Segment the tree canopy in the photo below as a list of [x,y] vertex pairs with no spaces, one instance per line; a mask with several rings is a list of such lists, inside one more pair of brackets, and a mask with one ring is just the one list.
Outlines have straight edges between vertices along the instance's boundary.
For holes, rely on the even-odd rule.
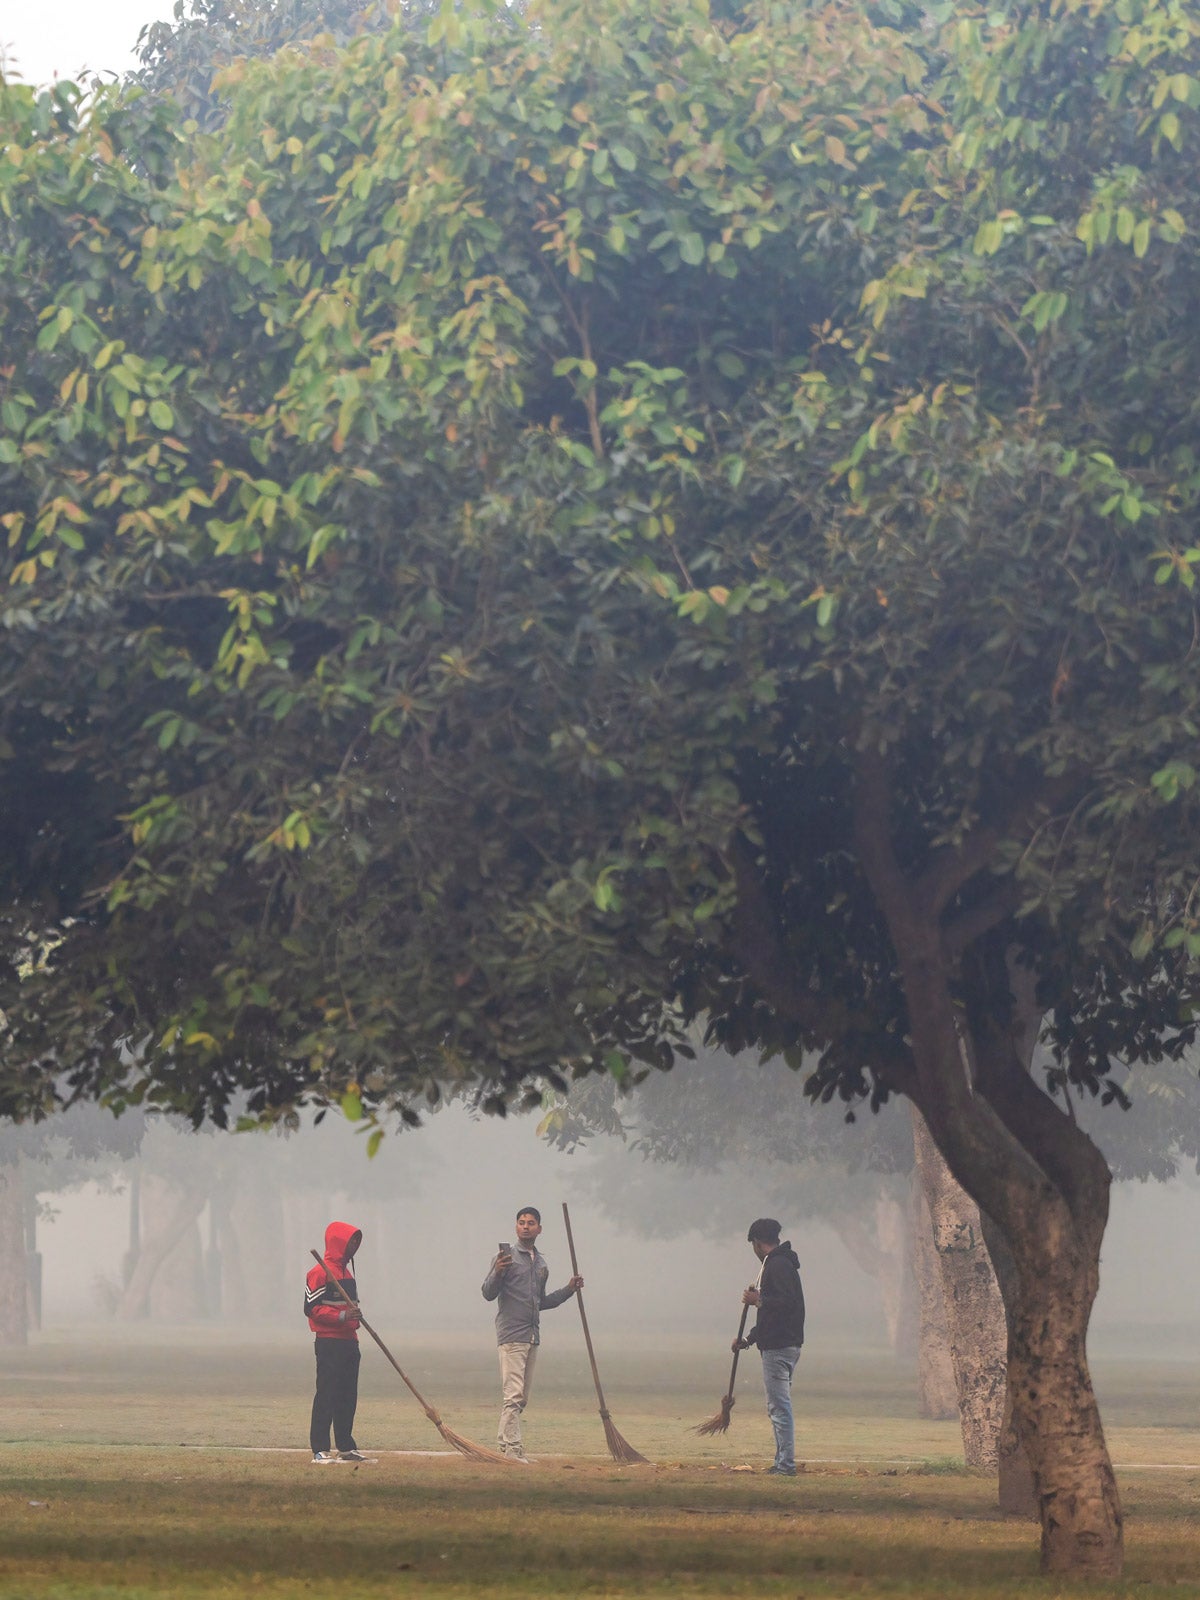
[[[60,849],[61,912],[77,916],[44,987],[100,1028],[92,1086],[131,1075],[111,1050],[151,1017],[139,1046],[211,1111],[241,1077],[283,1099],[333,1078],[383,1095],[480,1069],[504,1089],[544,1066],[658,1052],[675,1004],[709,1010],[727,1042],[804,1037],[828,1050],[824,1072],[861,1088],[903,1071],[896,973],[849,836],[856,745],[879,738],[902,859],[966,862],[936,885],[965,949],[975,925],[1004,921],[1064,998],[1059,1038],[1076,1074],[1094,1083],[1113,1043],[1148,1044],[1187,972],[1146,948],[1158,916],[1190,940],[1191,477],[1183,318],[1193,279],[1183,138],[1188,40],[1152,30],[1119,47],[1085,9],[1066,5],[1037,53],[1020,18],[960,16],[935,40],[890,31],[856,8],[786,7],[731,37],[686,5],[632,25],[619,6],[595,13],[584,45],[570,15],[440,20],[430,32],[242,64],[226,127],[184,152],[165,111],[127,162],[122,98],[6,90],[4,487],[10,582],[7,603],[19,863]],[[732,917],[738,865],[757,855],[804,1004],[781,1004],[759,948],[756,988],[745,987],[754,896]],[[1084,81],[1079,62],[1103,47],[1106,78]]]

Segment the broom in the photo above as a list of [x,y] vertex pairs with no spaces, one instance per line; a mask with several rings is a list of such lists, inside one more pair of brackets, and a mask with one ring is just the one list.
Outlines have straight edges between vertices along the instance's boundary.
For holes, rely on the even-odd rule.
[[399,1365],[380,1337],[362,1315],[361,1311],[319,1253],[314,1248],[310,1253],[326,1273],[327,1278],[337,1289],[343,1300],[357,1312],[359,1321],[424,1410],[425,1414],[448,1444],[468,1459],[512,1464],[498,1452],[479,1445],[458,1434],[444,1423],[436,1409],[426,1401]]
[[[577,1288],[576,1296],[594,1383],[599,1403],[599,1414],[603,1424],[607,1444],[612,1457],[616,1462],[624,1464],[648,1464],[647,1459],[625,1440],[613,1423],[606,1405],[600,1381],[581,1291]],[[573,1276],[579,1276],[578,1266],[567,1205],[564,1201],[562,1207],[570,1254]]]
[[[718,1411],[712,1416],[692,1430],[701,1435],[712,1435],[727,1431],[730,1425],[731,1414],[735,1401],[733,1392],[740,1349],[734,1349],[727,1393],[722,1398]],[[744,1332],[750,1307],[744,1304],[737,1333],[737,1344],[740,1345]]]
[[[734,1350],[727,1393],[722,1399],[718,1411],[704,1422],[696,1426],[692,1431],[706,1436],[727,1431],[730,1424],[732,1408],[735,1402],[733,1392],[740,1351],[739,1347],[742,1340],[750,1308],[748,1304],[743,1304]],[[758,1289],[762,1280],[762,1267],[754,1286]]]

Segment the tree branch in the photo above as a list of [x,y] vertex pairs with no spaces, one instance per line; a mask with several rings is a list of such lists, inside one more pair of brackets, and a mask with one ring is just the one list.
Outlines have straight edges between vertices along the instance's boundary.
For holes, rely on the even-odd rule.
[[796,973],[786,954],[776,916],[747,839],[739,832],[732,840],[730,848],[737,889],[737,900],[734,915],[734,952],[744,971],[778,1015],[805,1028],[816,1039],[824,1039],[827,1029],[820,1025],[826,1009],[821,1001],[796,981]]
[[943,928],[942,941],[948,962],[955,965],[972,942],[1003,921],[1015,911],[1020,902],[1020,894],[1016,882],[1008,881],[992,895],[976,906],[948,920]]

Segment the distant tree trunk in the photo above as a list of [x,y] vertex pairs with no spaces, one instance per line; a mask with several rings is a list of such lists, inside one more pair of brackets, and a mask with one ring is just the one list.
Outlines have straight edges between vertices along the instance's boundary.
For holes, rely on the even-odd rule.
[[116,1319],[122,1321],[136,1320],[149,1315],[151,1290],[160,1267],[189,1229],[193,1229],[207,1198],[205,1181],[197,1180],[182,1188],[150,1174],[144,1174],[141,1183],[142,1220],[147,1224],[129,1279],[116,1309]]
[[203,1319],[206,1313],[204,1259],[199,1218],[207,1201],[207,1193],[202,1191],[192,1219],[182,1229],[161,1260],[149,1288],[149,1315],[153,1321],[168,1323],[188,1323]]
[[225,1261],[230,1245],[231,1232],[229,1222],[234,1185],[230,1182],[219,1185],[209,1199],[209,1245],[204,1256],[205,1317],[221,1319],[226,1304],[237,1304],[228,1300],[225,1291]]
[[[235,1192],[223,1232],[223,1299],[227,1314],[247,1322],[272,1322],[292,1312],[291,1320],[298,1316],[302,1300],[304,1271],[300,1271],[301,1290],[296,1292],[296,1269],[307,1259],[301,1240],[310,1235],[302,1228],[287,1232],[281,1191],[272,1184],[249,1179]],[[318,1245],[323,1241],[323,1230],[313,1242]],[[290,1278],[285,1269],[285,1263],[293,1266]]]
[[896,1355],[915,1355],[918,1347],[918,1308],[911,1239],[906,1207],[890,1194],[882,1191],[869,1212],[839,1213],[829,1219],[830,1225],[857,1265],[878,1283],[889,1346]]
[[931,1219],[919,1171],[914,1168],[910,1204],[912,1248],[919,1312],[918,1363],[918,1411],[921,1416],[933,1420],[953,1420],[959,1417],[958,1393],[955,1377],[940,1266],[934,1249]]
[[1004,1305],[985,1242],[978,1207],[955,1181],[936,1147],[916,1107],[912,1108],[915,1159],[928,1212],[943,1298],[966,1465],[993,1471],[997,1466],[1006,1389],[1006,1327]]
[[0,1166],[0,1345],[22,1346],[28,1343],[28,1277],[26,1255],[26,1223],[24,1187],[20,1156]]
[[42,1329],[42,1304],[43,1300],[42,1259],[38,1246],[37,1222],[38,1218],[38,1199],[37,1192],[26,1171],[23,1184],[25,1231],[24,1247],[27,1270],[27,1313],[29,1326],[36,1332]]
[[122,1292],[128,1287],[140,1255],[141,1245],[141,1207],[140,1203],[141,1183],[141,1165],[136,1161],[132,1164],[130,1176],[128,1217],[128,1247],[122,1262],[121,1281]]
[[919,1307],[909,1208],[892,1194],[884,1192],[877,1200],[874,1208],[881,1260],[879,1279],[890,1346],[895,1355],[913,1357],[919,1349]]

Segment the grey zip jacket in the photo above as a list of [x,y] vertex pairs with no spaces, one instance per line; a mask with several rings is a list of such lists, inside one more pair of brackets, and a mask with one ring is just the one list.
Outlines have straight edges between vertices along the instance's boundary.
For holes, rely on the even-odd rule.
[[495,1322],[498,1345],[513,1343],[540,1344],[539,1327],[540,1311],[556,1308],[571,1297],[574,1292],[568,1285],[548,1293],[546,1288],[549,1272],[548,1263],[535,1246],[531,1251],[518,1245],[512,1250],[512,1263],[505,1272],[490,1271],[480,1289],[486,1301],[499,1300]]

